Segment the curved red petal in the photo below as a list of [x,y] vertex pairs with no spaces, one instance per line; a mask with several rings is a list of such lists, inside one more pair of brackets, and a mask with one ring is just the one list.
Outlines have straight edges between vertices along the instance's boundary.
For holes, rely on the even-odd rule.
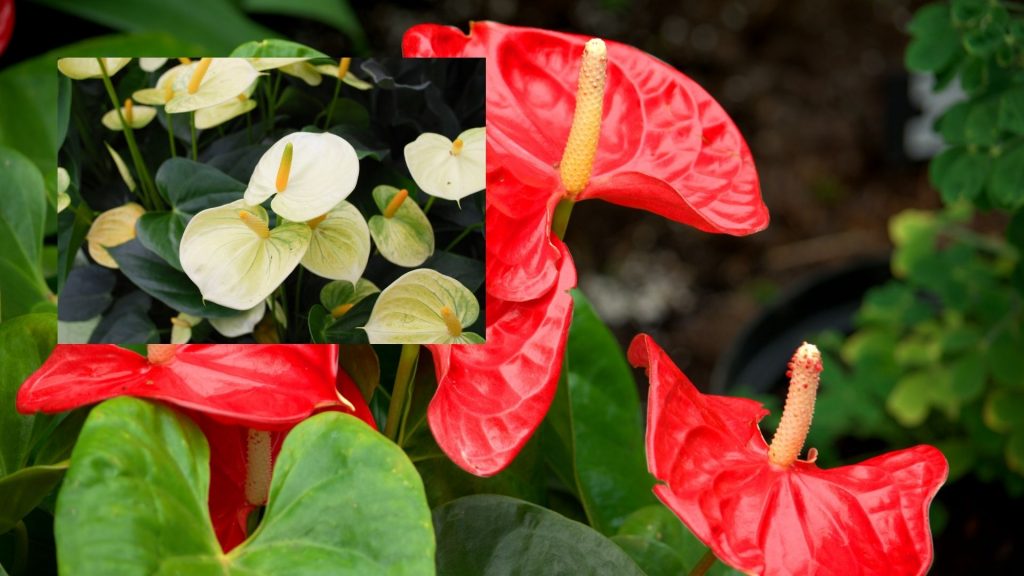
[[37,372],[32,375],[19,390],[17,406],[21,412],[58,412],[124,395],[160,400],[207,414],[228,423],[265,428],[282,428],[304,419],[316,409],[341,404],[335,387],[338,347],[334,345],[181,345],[173,359],[163,364],[152,364],[144,357],[113,345],[60,345]]
[[577,284],[575,270],[565,245],[555,239],[562,256],[557,285],[540,299],[520,303],[503,301],[488,297],[488,341],[481,345],[430,345],[435,361],[438,389],[428,408],[428,422],[438,444],[457,465],[478,476],[490,476],[504,469],[519,452],[544,418],[556,390],[572,311],[572,298],[569,290]]
[[629,356],[634,365],[646,365],[651,382],[647,447],[650,471],[662,482],[654,491],[722,561],[738,569],[755,574],[818,574],[822,575],[925,574],[932,561],[932,547],[928,521],[928,505],[947,476],[948,466],[940,451],[926,445],[887,454],[856,465],[826,470],[801,460],[786,469],[768,462],[767,448],[754,423],[765,412],[755,403],[700,394],[649,336],[635,338]]
[[[601,135],[590,184],[578,197],[582,199],[598,198],[626,206],[644,209],[707,231],[747,235],[767,227],[768,213],[762,200],[755,166],[743,136],[719,104],[694,81],[656,58],[630,46],[608,40],[608,73]],[[405,56],[486,57],[488,82],[487,117],[491,161],[504,163],[523,183],[556,190],[560,185],[555,167],[561,159],[573,116],[580,57],[588,37],[528,28],[511,27],[491,22],[473,22],[468,36],[451,27],[424,25],[409,29],[402,43]]]
[[548,193],[522,184],[504,170],[499,170],[488,177],[486,222],[488,235],[486,261],[487,292],[499,300],[522,302],[539,298],[550,290],[558,279],[559,250],[552,241],[551,216],[557,198]]

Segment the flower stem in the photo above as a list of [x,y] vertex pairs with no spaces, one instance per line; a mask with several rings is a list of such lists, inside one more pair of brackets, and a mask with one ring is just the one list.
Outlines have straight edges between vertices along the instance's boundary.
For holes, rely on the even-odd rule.
[[462,240],[467,236],[474,230],[483,227],[483,223],[478,223],[468,227],[464,230],[451,242],[448,245],[443,251],[449,251],[453,248]]
[[552,230],[560,240],[564,240],[564,238],[570,218],[575,202],[567,198],[563,198],[557,205],[553,215],[552,226]]
[[336,83],[331,101],[327,111],[326,122],[325,120],[324,128],[325,132],[329,127],[332,119],[334,105],[339,95],[340,89],[342,82],[340,78],[339,78]]
[[192,153],[192,160],[197,162],[197,149],[198,151],[197,142],[197,135],[195,121],[195,113],[193,110],[190,114],[190,120],[189,118],[190,126],[191,143]]
[[397,442],[397,434],[399,429],[400,421],[406,410],[406,405],[411,394],[411,386],[415,373],[420,348],[419,344],[403,344],[391,397],[385,428],[385,435]]
[[299,265],[294,288],[294,305],[292,309],[292,313],[295,314],[296,321],[292,323],[297,327],[303,325],[299,320],[298,316],[300,309],[300,302],[302,290],[303,273],[304,267]]
[[689,571],[688,576],[704,576],[717,560],[717,559],[712,550],[708,549],[695,566]]
[[436,197],[432,196],[430,196],[426,204],[423,209],[423,214],[427,214],[434,203]]
[[122,104],[118,98],[106,69],[106,65],[102,58],[97,58],[102,75],[102,80],[109,98],[110,98],[122,127],[132,160],[141,183],[143,203],[147,205],[146,209],[163,209],[162,203],[156,194],[150,176],[137,146],[131,126],[126,122],[121,110]]
[[167,127],[168,139],[171,156],[172,158],[176,158],[176,148],[174,139],[173,128],[173,116],[167,113]]

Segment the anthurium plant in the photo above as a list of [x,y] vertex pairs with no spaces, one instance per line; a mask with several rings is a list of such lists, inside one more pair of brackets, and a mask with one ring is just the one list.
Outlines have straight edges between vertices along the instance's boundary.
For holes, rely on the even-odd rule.
[[[397,317],[413,313],[400,298],[377,306],[375,293],[359,309],[326,315],[314,312],[320,293],[331,281],[368,282],[382,290],[413,269],[431,270],[455,285],[477,310],[483,308],[485,155],[483,62],[470,60],[423,61],[331,59],[309,48],[283,40],[242,44],[229,58],[174,59],[60,58],[57,65],[69,92],[69,128],[58,160],[67,184],[60,197],[63,261],[59,274],[61,342],[168,343],[201,342],[370,342],[369,315]],[[434,343],[420,327],[392,324],[393,337],[405,342]],[[483,313],[472,313],[473,324],[458,327],[484,338]],[[441,319],[443,305],[429,312]]]
[[[0,321],[0,487],[0,563],[8,573],[476,574],[925,574],[933,558],[929,505],[948,474],[947,460],[935,447],[906,445],[846,466],[818,467],[816,449],[803,453],[825,360],[811,343],[796,351],[790,367],[792,382],[782,422],[769,445],[757,424],[767,412],[754,400],[701,394],[650,336],[638,336],[626,353],[580,290],[565,233],[576,202],[594,199],[648,211],[705,232],[747,236],[769,225],[754,162],[740,130],[717,102],[692,79],[651,55],[620,42],[478,21],[466,32],[449,26],[418,25],[405,32],[402,60],[332,61],[288,42],[262,42],[240,47],[237,61],[83,62],[65,81],[72,113],[116,114],[115,128],[69,137],[53,191],[68,194],[66,245],[72,248],[57,301],[63,317],[35,305],[32,284],[9,298],[17,313]],[[76,334],[142,329],[161,335],[134,345],[57,343],[58,324]],[[285,345],[270,341],[296,332],[297,309],[312,343]],[[37,249],[31,226],[8,226],[22,245]],[[635,368],[645,368],[651,391],[643,411]],[[155,120],[135,129],[137,104],[156,107]],[[478,95],[486,80],[486,100],[442,99],[448,89]],[[89,150],[123,164],[84,167]],[[148,174],[158,148],[171,156]],[[43,205],[45,184],[26,176]],[[487,242],[469,249],[486,221]],[[91,139],[111,137],[112,154]],[[168,343],[154,323],[166,316]],[[261,343],[198,343],[239,338]]]

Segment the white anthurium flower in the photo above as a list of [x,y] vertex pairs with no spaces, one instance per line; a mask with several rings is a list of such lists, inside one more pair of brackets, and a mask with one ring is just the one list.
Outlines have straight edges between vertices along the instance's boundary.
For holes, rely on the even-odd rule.
[[234,338],[242,336],[253,332],[256,326],[264,317],[266,310],[266,301],[261,301],[256,306],[237,315],[226,317],[222,317],[210,318],[209,320],[214,329],[225,337]]
[[321,75],[313,65],[308,62],[308,58],[282,58],[269,57],[265,58],[252,58],[246,59],[252,64],[254,68],[261,72],[269,70],[276,69],[284,73],[298,78],[310,86],[318,86],[321,82]]
[[194,316],[180,311],[177,316],[171,318],[171,335],[170,344],[184,344],[190,341],[192,334],[192,328],[203,321],[203,317]]
[[359,90],[367,90],[372,89],[373,85],[360,79],[350,71],[351,58],[342,58],[338,65],[330,64],[323,64],[315,66],[316,70],[323,75],[340,79],[342,82]]
[[[60,72],[72,79],[77,80],[96,78],[101,78],[103,74],[97,58],[62,58],[58,60],[57,65]],[[102,58],[108,76],[112,76],[130,62],[131,58]]]
[[269,230],[267,213],[262,207],[249,205],[242,199],[226,205],[205,210],[195,215],[186,227],[180,242],[180,261],[185,272],[197,286],[205,299],[238,310],[249,310],[268,297],[298,265],[310,241],[311,229],[304,223],[287,222]]
[[70,186],[70,177],[66,169],[62,167],[58,167],[57,172],[57,211],[58,213],[67,208],[70,204],[71,199],[67,192],[67,191]]
[[174,88],[175,82],[178,76],[191,69],[191,64],[179,64],[164,72],[158,79],[155,87],[137,90],[133,93],[132,98],[139,103],[150,105],[164,105],[172,99],[175,95]]
[[407,200],[409,192],[404,189],[400,190],[390,186],[382,185],[374,188],[372,195],[382,214],[372,216],[368,223],[372,238],[381,254],[386,260],[400,266],[411,267],[418,266],[434,253],[435,241],[431,223],[416,202]]
[[317,133],[297,132],[278,140],[261,158],[256,166],[244,195],[245,202],[257,206],[273,195],[271,206],[274,212],[291,221],[306,222],[326,213],[348,197],[355,188],[359,172],[359,161],[354,148],[342,138],[330,133]]
[[119,173],[129,190],[130,191],[134,192],[136,188],[136,183],[126,164],[121,156],[107,143],[105,145],[112,158]]
[[484,190],[486,177],[486,145],[485,127],[464,130],[453,142],[440,134],[430,133],[423,133],[414,141],[406,145],[404,152],[407,166],[416,184],[426,193],[443,199],[458,201],[471,194]]
[[475,322],[479,314],[479,304],[471,291],[456,280],[431,269],[422,268],[408,272],[382,291],[374,306],[367,324],[364,328],[371,344],[463,344],[482,343],[483,339],[477,334],[462,331]]
[[149,124],[156,116],[156,109],[150,106],[136,105],[135,106],[131,98],[125,100],[124,106],[120,108],[120,118],[117,110],[111,110],[104,114],[101,120],[102,124],[109,129],[115,131],[123,131],[123,126],[121,122],[121,117],[133,129],[137,129],[142,128]]
[[347,280],[354,283],[360,278],[366,267],[371,249],[370,233],[366,222],[361,213],[350,203],[343,201],[326,214],[307,222],[312,231],[312,235],[310,245],[302,259],[302,265],[315,274],[334,280]]
[[258,78],[259,72],[244,58],[204,58],[199,61],[188,64],[187,69],[177,74],[171,87],[174,95],[165,105],[165,111],[169,114],[190,112],[220,104],[236,97],[247,89]]
[[195,112],[195,123],[197,129],[206,129],[215,127],[250,111],[256,107],[257,103],[250,98],[256,87],[257,82],[253,82],[246,90],[230,100],[212,107],[200,109]]
[[130,241],[136,237],[136,222],[145,212],[144,208],[138,204],[130,202],[122,206],[103,212],[95,218],[86,236],[89,254],[99,264],[110,269],[119,269],[118,263],[108,253],[107,248],[115,247]]

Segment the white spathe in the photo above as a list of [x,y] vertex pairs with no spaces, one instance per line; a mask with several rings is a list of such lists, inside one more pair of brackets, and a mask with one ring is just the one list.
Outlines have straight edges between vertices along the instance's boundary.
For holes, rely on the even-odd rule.
[[432,133],[424,133],[405,147],[404,152],[407,166],[417,185],[426,193],[444,199],[458,201],[471,194],[483,190],[486,185],[486,140],[485,127],[466,130],[458,136],[457,141],[461,141],[461,149],[443,135]]
[[189,112],[217,105],[236,97],[248,88],[256,80],[260,73],[244,58],[214,58],[203,76],[195,93],[189,93],[188,86],[200,62],[191,62],[186,69],[176,75],[172,87],[174,95],[165,105],[165,111],[171,114]]
[[[77,80],[96,78],[102,78],[102,71],[97,58],[62,58],[58,60],[57,65],[60,72],[72,79]],[[102,58],[108,76],[112,76],[130,62],[131,58]]]
[[[315,133],[297,132],[280,139],[265,153],[256,166],[244,195],[245,201],[252,205],[258,205],[273,196],[271,206],[275,213],[291,221],[305,222],[326,213],[348,197],[355,188],[359,172],[359,161],[354,148],[342,138],[330,133]],[[289,142],[293,147],[292,159],[286,188],[279,193],[276,186],[279,169],[284,151]]]
[[314,220],[309,223],[312,229],[312,238],[308,249],[302,260],[302,265],[316,275],[334,280],[346,280],[354,284],[358,281],[366,267],[371,249],[370,232],[367,224],[361,213],[352,204],[344,201],[325,214],[322,220]]
[[304,223],[284,223],[268,231],[265,238],[245,221],[267,226],[269,219],[263,207],[247,205],[243,199],[226,205],[205,210],[195,215],[186,227],[181,240],[179,257],[184,271],[197,286],[205,299],[238,310],[249,310],[267,298],[287,277],[299,263],[310,241],[311,229]]

